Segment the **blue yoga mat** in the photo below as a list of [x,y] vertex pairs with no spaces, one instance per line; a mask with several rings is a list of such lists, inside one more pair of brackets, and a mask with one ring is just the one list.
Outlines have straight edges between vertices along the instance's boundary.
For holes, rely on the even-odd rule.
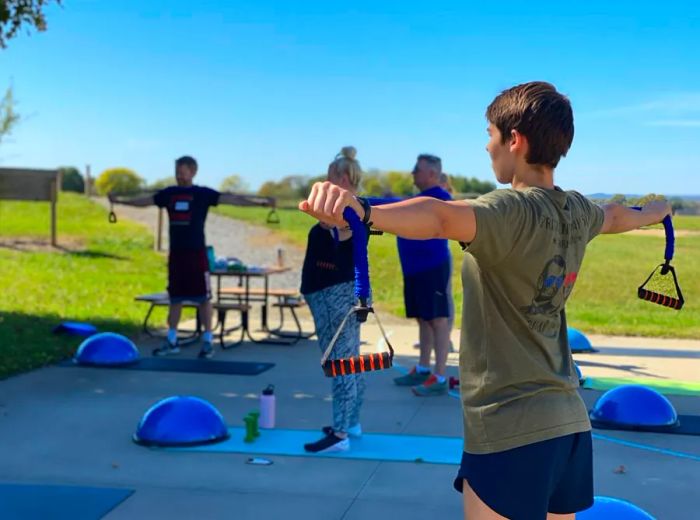
[[47,485],[34,485],[10,484],[2,483],[0,487],[0,518],[4,520],[22,520],[31,519],[54,520],[95,520],[103,517],[132,494],[133,490],[124,489]]
[[411,462],[460,465],[463,448],[463,438],[431,436],[421,436],[365,433],[360,439],[350,438],[351,447],[349,451],[317,454],[304,452],[303,445],[318,440],[323,434],[318,430],[286,430],[282,429],[260,430],[260,436],[252,443],[244,443],[245,429],[241,427],[229,428],[230,439],[219,443],[195,447],[177,448],[168,448],[181,451],[219,452],[331,458]]

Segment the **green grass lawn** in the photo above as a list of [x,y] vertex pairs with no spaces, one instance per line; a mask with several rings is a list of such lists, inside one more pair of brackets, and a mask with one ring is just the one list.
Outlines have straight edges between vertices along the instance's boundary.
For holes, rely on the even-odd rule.
[[[639,300],[636,295],[637,288],[658,264],[663,261],[664,239],[656,236],[608,235],[596,238],[590,245],[575,288],[568,305],[568,317],[570,325],[589,333],[688,338],[700,338],[700,236],[677,237],[674,264],[686,301],[685,307],[679,312]],[[385,310],[399,315],[403,313],[403,285],[395,238],[387,235],[371,238],[370,261],[373,288],[378,306]],[[240,208],[227,206],[215,209],[221,214],[277,230],[299,246],[305,246],[308,230],[314,221],[297,210],[280,210],[281,224],[265,224],[267,210],[263,208]],[[457,244],[451,244],[454,259],[453,284],[457,317],[461,316],[461,292],[460,268],[461,250]],[[682,216],[674,219],[674,227],[678,230],[700,230],[700,217]]]
[[[700,216],[686,215],[679,215],[674,217],[673,218],[673,224],[674,230],[682,230],[695,232],[700,231]],[[663,229],[663,225],[659,224],[650,227]]]
[[108,223],[106,210],[78,195],[62,193],[58,206],[58,242],[66,247],[55,252],[46,248],[30,251],[7,247],[7,242],[12,238],[49,243],[49,203],[0,201],[0,238],[6,245],[0,248],[0,286],[4,289],[0,298],[0,378],[62,359],[73,353],[81,341],[77,338],[52,335],[51,330],[63,320],[87,321],[97,326],[100,330],[136,334],[146,309],[132,300],[136,294],[164,290],[166,278],[166,259],[154,252],[152,235],[143,227],[125,220],[113,225]]
[[700,216],[684,215],[681,215],[674,217],[673,221],[675,229],[683,230],[700,231]]

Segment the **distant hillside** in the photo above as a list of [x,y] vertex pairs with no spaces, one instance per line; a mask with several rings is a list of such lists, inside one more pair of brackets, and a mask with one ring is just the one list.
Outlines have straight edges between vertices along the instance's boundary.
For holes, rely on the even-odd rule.
[[[679,198],[685,200],[696,202],[700,202],[700,194],[692,195],[664,194],[668,198]],[[602,200],[606,200],[611,198],[615,194],[601,193],[594,193],[592,194],[587,194],[586,196],[591,199]],[[638,198],[642,196],[638,194],[625,194],[625,198],[631,199]]]

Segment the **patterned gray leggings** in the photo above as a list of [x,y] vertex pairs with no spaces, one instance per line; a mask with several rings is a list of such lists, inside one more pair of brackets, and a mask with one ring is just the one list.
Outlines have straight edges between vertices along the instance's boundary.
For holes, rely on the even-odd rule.
[[[306,300],[313,316],[321,352],[325,351],[345,316],[354,304],[354,282],[348,282],[335,285],[328,288],[305,295]],[[333,421],[333,427],[335,431],[346,433],[349,427],[359,424],[359,415],[363,400],[365,385],[364,374],[356,374],[336,377],[332,379]],[[359,355],[360,331],[360,325],[352,316],[347,322],[331,353],[330,359],[344,358]]]

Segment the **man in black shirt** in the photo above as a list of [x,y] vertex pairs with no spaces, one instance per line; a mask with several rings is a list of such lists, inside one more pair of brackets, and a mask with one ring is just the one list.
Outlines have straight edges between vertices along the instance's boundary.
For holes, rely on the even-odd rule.
[[169,307],[167,339],[164,345],[154,350],[153,355],[161,356],[179,353],[177,342],[177,329],[180,319],[183,300],[199,302],[199,316],[204,327],[203,344],[199,354],[199,358],[210,358],[213,354],[211,323],[212,313],[209,271],[204,230],[207,214],[210,206],[221,204],[242,205],[274,205],[273,199],[218,192],[212,189],[194,185],[193,180],[198,168],[196,160],[188,155],[177,159],[175,174],[177,185],[168,187],[150,195],[129,199],[118,199],[110,194],[110,201],[142,207],[154,204],[168,210],[170,244],[168,281]]

